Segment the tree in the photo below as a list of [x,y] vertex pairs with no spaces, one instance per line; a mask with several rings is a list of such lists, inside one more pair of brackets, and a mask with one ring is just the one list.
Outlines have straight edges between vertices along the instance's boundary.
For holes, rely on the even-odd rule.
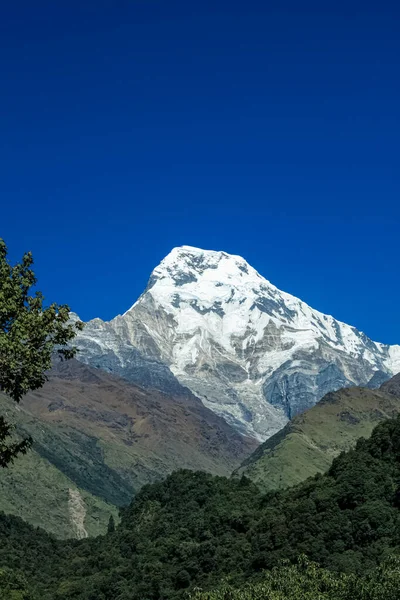
[[3,600],[34,600],[35,596],[29,591],[27,582],[22,574],[18,572],[15,572],[7,568],[0,568],[0,598]]
[[112,533],[115,532],[115,521],[113,515],[110,515],[109,521],[108,523],[108,527],[107,529],[108,533]]
[[0,468],[3,468],[10,464],[18,454],[25,454],[32,444],[31,438],[27,438],[20,441],[10,442],[9,439],[12,435],[13,428],[10,424],[6,422],[4,418],[0,415]]
[[[70,310],[67,305],[58,305],[54,303],[47,307],[43,306],[44,298],[41,292],[37,291],[31,295],[31,291],[37,280],[32,269],[33,259],[30,252],[24,254],[20,263],[12,267],[7,258],[7,246],[0,237],[0,390],[6,393],[18,403],[28,391],[40,388],[47,379],[46,372],[51,366],[52,355],[55,351],[62,359],[69,359],[76,355],[77,349],[68,345],[83,326],[81,322],[71,323],[69,316]],[[12,443],[5,441],[10,437],[12,428],[0,417],[0,468],[8,465],[19,452],[26,452],[30,444],[30,440]]]

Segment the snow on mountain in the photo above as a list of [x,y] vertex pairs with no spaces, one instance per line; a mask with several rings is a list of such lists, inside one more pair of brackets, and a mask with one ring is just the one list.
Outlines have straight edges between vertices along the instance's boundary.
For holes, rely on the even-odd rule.
[[400,347],[375,343],[355,328],[313,309],[297,298],[279,290],[264,278],[241,257],[219,252],[184,246],[175,249],[154,269],[145,292],[126,313],[106,323],[97,318],[89,322],[80,336],[81,360],[114,371],[141,384],[160,388],[179,385],[186,386],[209,407],[243,432],[264,439],[279,430],[290,417],[313,405],[326,393],[348,385],[366,385],[378,370],[391,376],[400,371]]

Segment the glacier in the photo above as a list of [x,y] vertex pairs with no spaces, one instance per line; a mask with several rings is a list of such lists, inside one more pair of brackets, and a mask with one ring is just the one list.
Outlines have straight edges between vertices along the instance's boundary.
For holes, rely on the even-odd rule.
[[350,385],[366,385],[377,375],[390,377],[400,371],[400,346],[391,346],[375,342],[353,327],[315,310],[299,299],[278,289],[263,277],[241,257],[221,251],[202,250],[188,245],[173,249],[152,272],[146,289],[129,310],[107,322],[97,319],[88,322],[78,338],[79,360],[122,376],[141,385],[175,393],[186,387],[207,406],[244,434],[263,441],[283,427],[291,417],[312,406],[328,392]]

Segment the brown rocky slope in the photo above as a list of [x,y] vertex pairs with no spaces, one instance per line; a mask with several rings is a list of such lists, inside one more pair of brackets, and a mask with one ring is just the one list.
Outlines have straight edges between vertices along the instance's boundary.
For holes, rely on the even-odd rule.
[[0,474],[0,509],[17,514],[29,522],[40,525],[62,537],[75,535],[68,504],[72,490],[78,490],[84,503],[86,512],[86,529],[90,535],[104,530],[107,521],[115,506],[125,505],[143,484],[153,481],[176,469],[183,468],[205,470],[216,474],[227,475],[243,461],[257,446],[257,441],[240,435],[188,391],[176,396],[170,396],[154,390],[145,390],[102,371],[73,360],[56,364],[43,388],[27,395],[19,408],[3,396],[0,403],[0,410],[15,422],[19,435],[31,435],[34,440],[33,450],[25,457],[20,457],[11,468]]

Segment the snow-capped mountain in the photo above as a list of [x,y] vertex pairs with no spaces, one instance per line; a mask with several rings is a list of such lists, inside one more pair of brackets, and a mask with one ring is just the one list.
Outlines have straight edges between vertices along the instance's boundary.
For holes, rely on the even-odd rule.
[[313,309],[297,298],[279,290],[250,266],[242,257],[184,246],[175,249],[154,269],[145,292],[126,313],[106,323],[97,318],[88,323],[79,337],[80,360],[117,373],[142,385],[166,388],[182,385],[188,387],[208,407],[245,433],[265,439],[282,427],[289,418],[313,405],[326,393],[348,385],[366,385],[379,370],[379,377],[390,376],[400,371],[400,346],[389,346],[374,342],[355,328]]

